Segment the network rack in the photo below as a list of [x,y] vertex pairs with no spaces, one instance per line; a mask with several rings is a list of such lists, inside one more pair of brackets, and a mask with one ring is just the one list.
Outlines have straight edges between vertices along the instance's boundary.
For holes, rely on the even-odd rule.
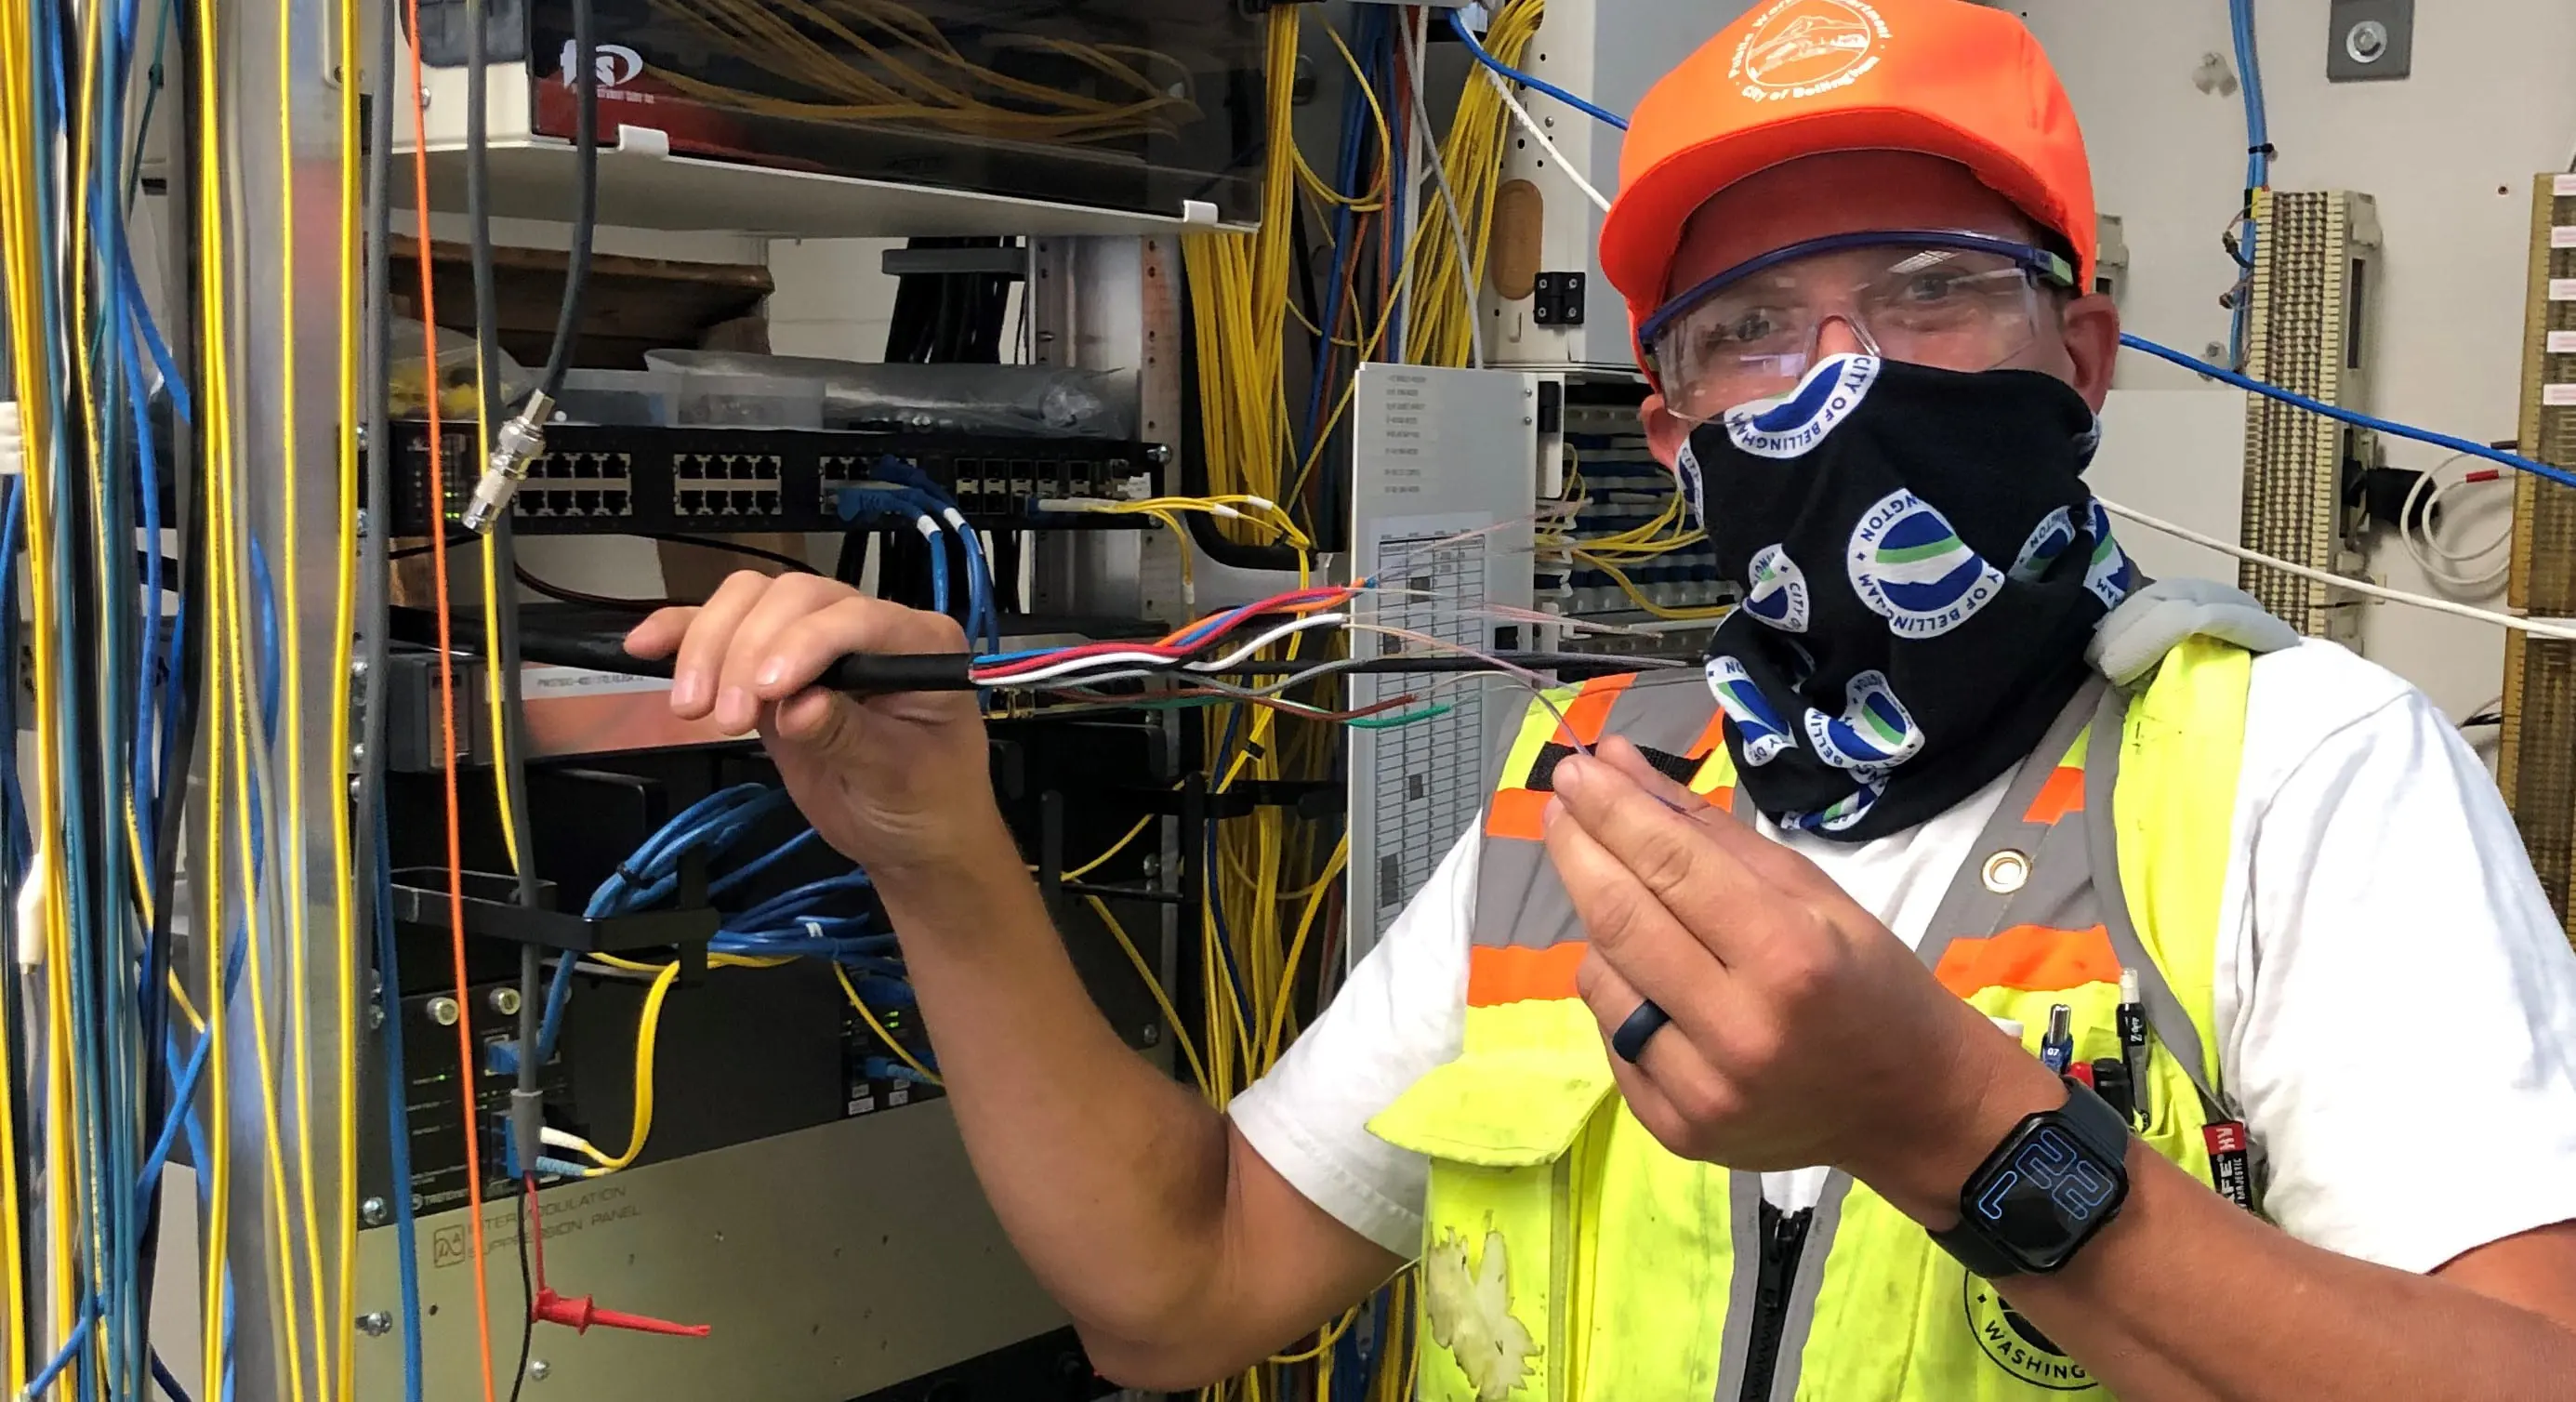
[[[864,482],[889,458],[913,465],[948,492],[973,523],[988,528],[1135,526],[1135,520],[1043,511],[1042,502],[1121,499],[1160,494],[1168,448],[1137,441],[716,426],[646,427],[562,423],[548,427],[546,451],[533,459],[512,505],[513,528],[522,535],[549,535],[840,531],[839,493]],[[395,533],[422,536],[431,531],[429,425],[403,420],[395,428]],[[458,521],[480,471],[472,424],[442,424],[440,461],[448,522]]]

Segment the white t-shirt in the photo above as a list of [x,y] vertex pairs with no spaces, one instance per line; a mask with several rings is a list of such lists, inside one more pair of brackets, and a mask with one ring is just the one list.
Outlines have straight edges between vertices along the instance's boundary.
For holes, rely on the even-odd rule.
[[[2490,775],[2431,701],[2394,675],[2332,644],[2312,642],[2255,660],[2215,973],[2216,1037],[2225,1078],[2271,1163],[2266,1213],[2300,1240],[2410,1272],[2430,1271],[2471,1248],[2576,1216],[2576,963]],[[1309,1031],[1231,1109],[1246,1140],[1297,1189],[1341,1222],[1401,1255],[1418,1251],[1426,1164],[1368,1133],[1365,1122],[1460,1046],[1477,847],[1473,833],[1458,843]],[[2009,782],[2008,775],[1951,811],[1910,831],[1856,846],[1762,828],[1806,855],[1907,942],[1916,944]],[[1824,1173],[1766,1175],[1766,1197],[1792,1207],[1811,1201]]]

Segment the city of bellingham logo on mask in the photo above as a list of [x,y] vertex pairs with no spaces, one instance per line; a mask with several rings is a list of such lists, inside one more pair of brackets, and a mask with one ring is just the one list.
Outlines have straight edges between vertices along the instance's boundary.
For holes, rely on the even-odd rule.
[[1773,628],[1792,634],[1807,632],[1810,618],[1810,594],[1804,572],[1786,553],[1783,545],[1773,544],[1755,553],[1748,568],[1748,592],[1742,606],[1746,613]]
[[1809,452],[1860,406],[1880,374],[1881,362],[1872,355],[1842,355],[1823,360],[1786,396],[1750,402],[1725,413],[1724,423],[1731,442],[1749,454],[1779,460],[1795,459]]
[[1863,0],[1774,0],[1750,25],[1734,53],[1729,75],[1744,98],[1759,102],[1775,102],[1815,96],[1851,85],[1876,67],[1891,31],[1876,8]]
[[1849,581],[1865,605],[1887,620],[1894,634],[1911,640],[1939,636],[1963,624],[2000,594],[2007,580],[2003,574],[1959,538],[1945,516],[1902,487],[1866,510],[1853,532],[1848,557]]
[[1841,717],[1831,717],[1810,708],[1804,718],[1806,734],[1814,752],[1828,764],[1873,779],[1882,777],[1886,770],[1913,757],[1924,745],[1925,735],[1895,695],[1884,673],[1872,669],[1854,675],[1846,686],[1847,706]]
[[1967,1326],[1985,1355],[1999,1368],[2026,1382],[2047,1390],[2070,1393],[2095,1391],[2100,1383],[2024,1316],[2013,1309],[1989,1283],[1971,1274],[1964,1278],[1963,1299]]
[[2042,579],[2075,540],[2076,534],[2069,508],[2059,507],[2043,518],[2021,550],[2009,575],[2013,581],[2027,583]]
[[2112,534],[2108,513],[2096,500],[2091,506],[2089,519],[2093,545],[2093,554],[2085,584],[2107,607],[2116,608],[2137,586],[2137,571]]
[[1720,655],[1709,659],[1705,672],[1711,692],[1741,738],[1743,763],[1749,766],[1761,766],[1792,747],[1793,742],[1777,714],[1740,661],[1732,656]]

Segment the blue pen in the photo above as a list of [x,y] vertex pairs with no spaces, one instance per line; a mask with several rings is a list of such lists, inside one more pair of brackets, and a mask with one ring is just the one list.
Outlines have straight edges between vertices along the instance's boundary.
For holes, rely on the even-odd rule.
[[2071,1027],[2071,1007],[2064,1003],[2051,1006],[2048,1028],[2040,1043],[2040,1054],[2044,1064],[2054,1073],[2064,1076],[2072,1059],[2073,1041]]

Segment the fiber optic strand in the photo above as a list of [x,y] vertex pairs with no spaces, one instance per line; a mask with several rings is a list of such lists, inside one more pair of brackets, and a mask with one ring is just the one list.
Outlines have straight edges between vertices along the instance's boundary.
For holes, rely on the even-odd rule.
[[[442,745],[443,812],[446,844],[451,968],[454,994],[461,1008],[469,1003],[464,929],[461,803],[453,758],[458,752],[455,716],[454,644],[446,530],[431,532]],[[465,1096],[459,1108],[464,1138],[468,1203],[480,1391],[486,1402],[495,1401],[486,1238],[484,1223],[480,1113],[474,1097]],[[405,26],[416,41],[407,46],[408,70],[405,80],[413,118],[414,208],[430,209],[425,89],[417,37],[420,33],[420,0],[405,0]],[[417,266],[425,365],[437,365],[435,295],[429,240],[417,240]],[[438,395],[427,395],[428,476],[429,500],[436,504],[448,501]],[[459,1071],[466,1084],[473,1084],[480,1071],[469,1020],[460,1016],[455,1027]]]

